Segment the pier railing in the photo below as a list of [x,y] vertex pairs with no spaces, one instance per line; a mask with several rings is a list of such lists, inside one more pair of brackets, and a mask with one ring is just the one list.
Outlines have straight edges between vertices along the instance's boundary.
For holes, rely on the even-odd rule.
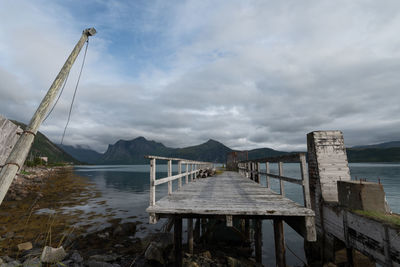
[[[148,155],[144,157],[150,159],[150,206],[154,206],[156,201],[156,186],[161,184],[168,183],[168,195],[172,194],[173,190],[172,183],[174,180],[178,180],[178,189],[182,188],[182,178],[185,177],[185,184],[195,180],[200,170],[207,168],[213,168],[213,163],[208,162],[196,161],[178,158],[164,157]],[[156,160],[167,161],[167,177],[156,179],[157,167]],[[172,168],[173,162],[177,162],[178,168],[178,174],[172,176]],[[150,221],[157,221],[157,218],[156,218],[150,214]],[[183,165],[185,166],[185,170],[181,170]]]
[[[306,157],[305,153],[293,153],[279,156],[256,159],[251,160],[239,161],[238,166],[239,172],[246,177],[259,183],[260,183],[260,175],[265,175],[267,188],[271,188],[270,178],[274,178],[280,180],[280,193],[283,197],[285,195],[284,182],[288,182],[296,184],[301,185],[303,190],[304,206],[307,208],[311,208],[310,192],[309,185],[309,178],[307,170],[306,161]],[[300,167],[301,179],[298,179],[284,176],[283,163],[299,163]],[[278,164],[278,175],[276,174],[270,173],[270,163],[274,163]],[[260,165],[265,163],[266,171],[260,171]]]

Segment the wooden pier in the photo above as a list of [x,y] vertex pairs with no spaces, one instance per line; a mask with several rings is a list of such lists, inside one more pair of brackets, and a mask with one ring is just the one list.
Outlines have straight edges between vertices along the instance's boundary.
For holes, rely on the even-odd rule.
[[[305,153],[289,154],[282,156],[249,160],[237,157],[240,153],[234,152],[228,158],[227,166],[232,166],[234,171],[226,171],[219,175],[203,179],[196,179],[200,169],[212,167],[212,163],[198,162],[181,159],[165,158],[154,156],[148,156],[151,160],[150,185],[150,204],[147,209],[151,223],[156,223],[159,218],[168,218],[174,225],[175,261],[177,266],[182,266],[182,219],[187,219],[188,245],[188,252],[193,253],[194,242],[200,233],[200,224],[203,233],[206,219],[218,218],[226,221],[226,225],[230,227],[239,219],[245,224],[245,235],[249,236],[249,220],[253,220],[255,258],[260,264],[262,257],[262,220],[273,220],[274,229],[276,265],[280,267],[286,266],[285,255],[284,222],[305,238],[305,251],[308,263],[313,266],[322,266],[326,263],[335,262],[339,252],[345,250],[347,266],[358,266],[358,260],[362,258],[363,266],[375,266],[376,262],[384,266],[400,266],[400,226],[391,223],[359,214],[359,210],[377,212],[384,215],[390,215],[385,199],[383,188],[380,184],[360,181],[356,183],[351,180],[343,137],[341,131],[317,131],[307,134],[308,164]],[[304,203],[296,203],[286,198],[284,185],[288,182],[302,186]],[[285,163],[300,163],[301,180],[284,176]],[[156,179],[156,160],[168,161],[168,177]],[[168,182],[168,195],[157,201],[155,197],[156,186]],[[270,187],[270,179],[279,179],[279,192],[272,191]],[[172,161],[178,161],[178,174],[172,175]],[[278,173],[270,173],[270,164],[277,164]],[[178,180],[178,189],[173,193],[172,184],[173,180]],[[266,179],[266,187],[260,184],[260,179]],[[265,171],[261,169],[261,164],[265,164]],[[192,219],[197,219],[195,225]]]
[[[182,257],[181,252],[182,244],[182,219],[187,219],[189,251],[193,251],[193,218],[217,218],[226,220],[226,225],[232,228],[234,220],[241,219],[247,221],[251,219],[254,220],[255,230],[255,253],[257,262],[261,262],[262,255],[261,228],[261,222],[266,219],[273,220],[276,249],[275,253],[278,266],[286,266],[283,221],[296,223],[296,230],[304,236],[307,241],[316,241],[316,235],[314,219],[315,213],[310,207],[309,193],[306,189],[305,206],[284,197],[283,186],[280,193],[272,191],[269,186],[265,187],[260,184],[260,178],[262,173],[250,168],[251,164],[241,163],[241,172],[226,171],[219,175],[207,178],[197,179],[195,174],[203,167],[210,167],[210,163],[192,162],[182,159],[176,159],[148,156],[151,160],[150,206],[146,210],[150,215],[150,223],[156,223],[160,217],[173,219],[174,226],[176,265],[180,266]],[[164,183],[170,183],[178,178],[178,189],[174,192],[169,188],[168,195],[155,202],[155,186]],[[156,160],[168,160],[168,177],[160,179],[155,179],[155,172]],[[264,162],[272,161],[279,163],[282,171],[282,163],[286,161],[292,162],[305,163],[305,154],[296,154],[282,157],[277,162],[272,159],[263,159]],[[308,187],[308,177],[304,171],[301,180],[279,175],[269,174],[268,178],[276,178]],[[172,175],[172,161],[178,161],[178,174]],[[182,186],[181,179],[187,177],[185,186]],[[182,165],[186,165],[185,172],[182,171]],[[193,182],[188,183],[188,175]],[[189,168],[190,165],[195,165],[195,169]]]

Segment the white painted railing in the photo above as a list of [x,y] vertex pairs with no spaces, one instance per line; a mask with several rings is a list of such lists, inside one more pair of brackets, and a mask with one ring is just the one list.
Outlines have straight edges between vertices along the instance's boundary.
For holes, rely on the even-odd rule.
[[[150,159],[150,206],[154,206],[156,201],[156,186],[161,184],[168,183],[168,195],[172,194],[172,182],[178,179],[178,191],[182,186],[182,178],[185,177],[185,184],[195,180],[200,170],[214,167],[213,163],[207,162],[196,161],[178,158],[154,156],[149,155],[144,157]],[[167,177],[156,179],[156,170],[157,166],[156,164],[156,160],[160,160],[167,161]],[[178,174],[172,176],[172,163],[175,161],[178,165]],[[183,172],[182,168],[183,164],[185,166],[185,170]]]
[[[305,153],[294,153],[280,156],[264,158],[259,159],[242,161],[238,163],[238,168],[240,173],[246,177],[259,183],[260,181],[260,175],[265,175],[267,188],[271,188],[270,178],[280,179],[280,193],[283,197],[285,194],[284,185],[284,181],[297,184],[302,186],[303,190],[304,206],[307,208],[311,208],[310,192],[309,185],[309,178],[307,170],[306,161],[306,157]],[[283,163],[299,163],[300,165],[301,179],[292,178],[283,176]],[[270,173],[270,163],[278,163],[278,175]],[[266,172],[260,171],[260,164],[265,162],[266,166]]]

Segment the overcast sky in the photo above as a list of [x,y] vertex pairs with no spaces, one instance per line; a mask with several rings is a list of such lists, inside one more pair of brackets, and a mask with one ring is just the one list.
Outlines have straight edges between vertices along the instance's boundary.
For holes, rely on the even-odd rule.
[[[119,139],[131,139],[141,136],[175,147],[199,144],[212,138],[236,149],[267,147],[283,150],[306,149],[306,133],[315,130],[343,130],[346,146],[400,140],[400,1],[296,1],[246,1],[242,0],[212,1],[161,1],[145,0],[141,1],[73,0],[64,1],[0,0],[0,113],[8,118],[28,122],[85,28],[94,26],[99,33],[90,40],[86,63],[65,139],[66,144],[87,145],[101,152]],[[81,53],[74,66],[64,93],[52,115],[39,129],[53,141],[59,144],[66,120],[83,53]]]

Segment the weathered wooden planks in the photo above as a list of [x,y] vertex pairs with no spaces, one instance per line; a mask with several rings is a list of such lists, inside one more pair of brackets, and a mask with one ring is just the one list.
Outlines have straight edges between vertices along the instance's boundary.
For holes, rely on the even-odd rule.
[[374,259],[376,262],[385,266],[400,266],[400,248],[399,227],[381,222],[346,210],[339,207],[332,203],[331,205],[323,205],[323,219],[324,231],[342,241],[349,246]]
[[13,123],[0,115],[0,168],[4,165],[12,149],[17,141],[19,137],[20,136],[16,133],[21,133],[22,129],[18,126]]
[[188,214],[211,215],[255,215],[278,216],[314,216],[314,212],[286,198],[279,195],[267,188],[261,186],[257,183],[248,179],[242,178],[238,173],[232,172],[226,172],[221,175],[204,179],[200,179],[181,188],[170,195],[163,198],[147,209],[147,212],[158,214]]

